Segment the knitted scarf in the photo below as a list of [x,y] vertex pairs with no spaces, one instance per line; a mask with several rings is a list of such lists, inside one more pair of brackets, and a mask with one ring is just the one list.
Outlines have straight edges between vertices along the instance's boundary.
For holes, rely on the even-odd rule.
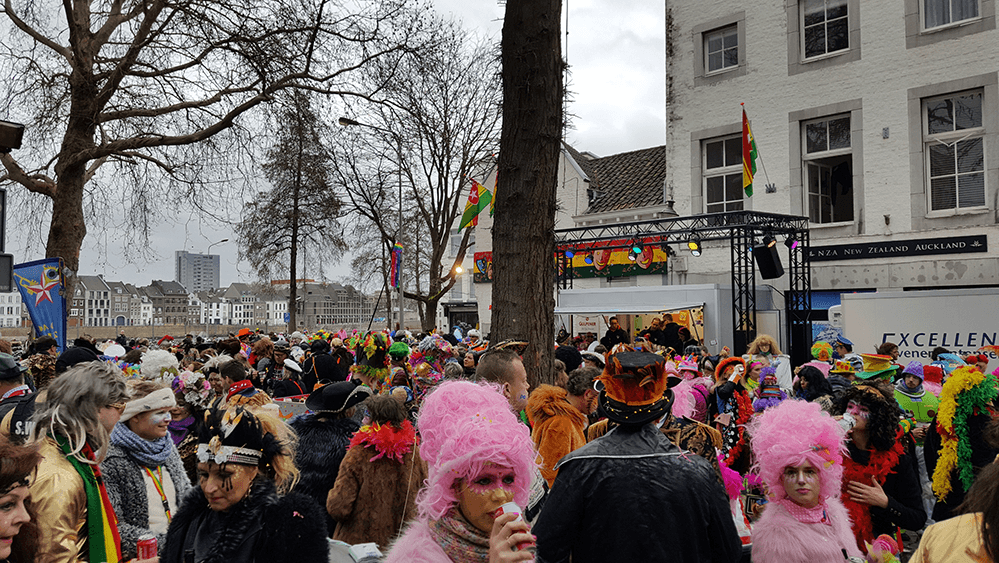
[[813,508],[806,508],[797,504],[786,497],[783,497],[772,500],[786,509],[790,515],[800,522],[805,523],[823,523],[827,525],[832,525],[827,512],[826,503],[823,501]]
[[384,424],[374,423],[363,426],[354,434],[348,449],[358,446],[372,446],[378,453],[368,460],[372,462],[384,457],[403,463],[405,454],[409,453],[418,441],[414,428],[406,419],[398,429],[390,424]]
[[721,429],[723,440],[722,450],[725,456],[722,462],[729,467],[738,459],[744,448],[747,441],[746,434],[746,426],[755,411],[748,392],[743,389],[737,389],[723,411],[732,412],[733,420],[728,426]]
[[[89,561],[95,562],[118,563],[122,561],[121,544],[116,514],[108,496],[99,466],[95,462],[93,465],[82,462],[75,456],[69,454],[72,450],[67,439],[61,436],[55,436],[54,439],[65,456],[80,476],[83,481],[87,504],[86,522],[89,551]],[[95,461],[94,452],[88,442],[80,452],[90,461]]]
[[489,559],[489,535],[478,530],[467,521],[460,513],[457,508],[453,506],[441,519],[429,521],[429,526],[432,537],[453,563],[487,563]]
[[882,487],[888,474],[892,472],[903,452],[902,433],[899,429],[895,442],[888,451],[871,450],[869,462],[865,465],[861,465],[848,456],[844,457],[843,491],[841,499],[846,508],[853,523],[852,527],[858,545],[866,554],[865,542],[873,542],[875,538],[870,513],[870,506],[853,501],[846,489],[846,484],[853,480],[864,484],[870,484],[873,476]]
[[165,464],[173,449],[174,445],[170,437],[166,436],[154,441],[147,440],[137,435],[126,424],[118,422],[110,434],[111,443],[123,449],[131,458],[142,466],[154,468]]
[[179,446],[187,436],[195,420],[193,415],[178,421],[176,420],[171,421],[168,426],[171,438],[176,446]]

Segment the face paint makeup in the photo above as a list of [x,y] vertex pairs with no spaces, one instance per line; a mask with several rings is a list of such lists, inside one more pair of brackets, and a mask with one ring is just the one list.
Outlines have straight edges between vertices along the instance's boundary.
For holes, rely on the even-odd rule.
[[490,533],[495,516],[495,511],[505,503],[513,501],[516,477],[512,469],[491,464],[487,464],[477,476],[459,482],[457,490],[460,510],[465,519],[479,530],[485,533]]
[[868,409],[864,406],[860,405],[853,401],[849,401],[847,407],[846,411],[856,418],[866,420],[870,418],[870,414]]
[[218,512],[224,512],[242,500],[247,494],[258,471],[257,467],[253,466],[230,463],[219,465],[212,462],[198,464],[197,470],[199,483],[211,510]]
[[818,505],[820,486],[820,473],[810,462],[806,461],[799,466],[787,466],[782,474],[784,489],[788,499],[797,504],[806,508],[812,508]]
[[157,424],[168,423],[172,421],[172,415],[169,411],[161,413],[153,413],[150,417],[150,422],[153,424]]

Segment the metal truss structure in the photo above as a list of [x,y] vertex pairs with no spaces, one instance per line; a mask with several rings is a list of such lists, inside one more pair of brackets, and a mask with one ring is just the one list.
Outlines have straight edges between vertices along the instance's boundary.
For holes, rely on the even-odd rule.
[[689,242],[728,241],[730,245],[733,300],[733,351],[740,354],[756,337],[756,267],[751,250],[765,237],[782,237],[786,240],[797,241],[797,245],[789,249],[790,258],[786,274],[789,284],[784,296],[787,320],[787,340],[795,366],[810,360],[811,334],[811,268],[809,256],[809,219],[804,217],[748,211],[736,211],[623,223],[619,223],[555,230],[555,241],[558,271],[557,282],[562,289],[572,288],[573,271],[570,258],[565,252],[589,252],[593,249],[622,249],[637,244],[641,246],[660,246],[670,257],[676,253],[670,245],[677,245],[685,251]]

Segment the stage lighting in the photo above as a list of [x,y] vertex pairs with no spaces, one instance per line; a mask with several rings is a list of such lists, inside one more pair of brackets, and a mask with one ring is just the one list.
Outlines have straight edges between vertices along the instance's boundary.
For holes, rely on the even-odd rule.
[[771,248],[775,246],[776,244],[776,239],[771,235],[765,235],[763,238],[763,243],[767,248]]
[[789,236],[789,237],[785,239],[784,243],[786,247],[790,250],[795,250],[799,245],[799,241],[795,238],[793,236]]

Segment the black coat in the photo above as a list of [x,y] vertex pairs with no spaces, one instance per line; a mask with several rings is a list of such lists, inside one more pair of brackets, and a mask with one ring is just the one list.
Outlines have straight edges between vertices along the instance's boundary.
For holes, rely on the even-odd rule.
[[649,561],[692,562],[735,562],[741,558],[741,543],[734,524],[727,495],[709,463],[699,456],[679,450],[652,423],[636,427],[618,426],[603,436],[565,456],[557,465],[558,473],[544,507],[531,532],[538,537],[536,559],[540,563],[580,563]]
[[[359,423],[351,418],[329,419],[318,418],[315,414],[310,413],[295,418],[289,423],[299,437],[299,444],[296,452],[295,465],[300,469],[300,481],[296,486],[295,491],[313,498],[321,506],[325,506],[329,492],[333,487],[351,439],[360,427]],[[335,532],[336,523],[327,513],[325,520],[329,537]]]
[[610,352],[614,345],[621,343],[630,343],[630,338],[625,330],[620,328],[616,330],[609,329],[605,335],[600,341]]
[[[912,531],[921,530],[926,522],[926,513],[922,503],[921,488],[916,460],[908,453],[903,453],[895,466],[886,476],[882,488],[888,499],[888,506],[884,508],[874,506],[870,507],[871,525],[875,537],[881,534],[888,534],[894,538],[896,527]],[[866,466],[870,460],[870,450],[859,450],[851,440],[847,440],[848,452],[853,461]],[[847,490],[847,482],[843,482],[843,492]]]
[[225,512],[214,512],[209,508],[200,486],[192,488],[182,502],[168,529],[166,541],[160,559],[161,563],[278,563],[323,562],[328,561],[328,543],[320,508],[312,499],[294,492],[281,496],[277,496],[273,482],[265,478],[258,478],[245,499]]

